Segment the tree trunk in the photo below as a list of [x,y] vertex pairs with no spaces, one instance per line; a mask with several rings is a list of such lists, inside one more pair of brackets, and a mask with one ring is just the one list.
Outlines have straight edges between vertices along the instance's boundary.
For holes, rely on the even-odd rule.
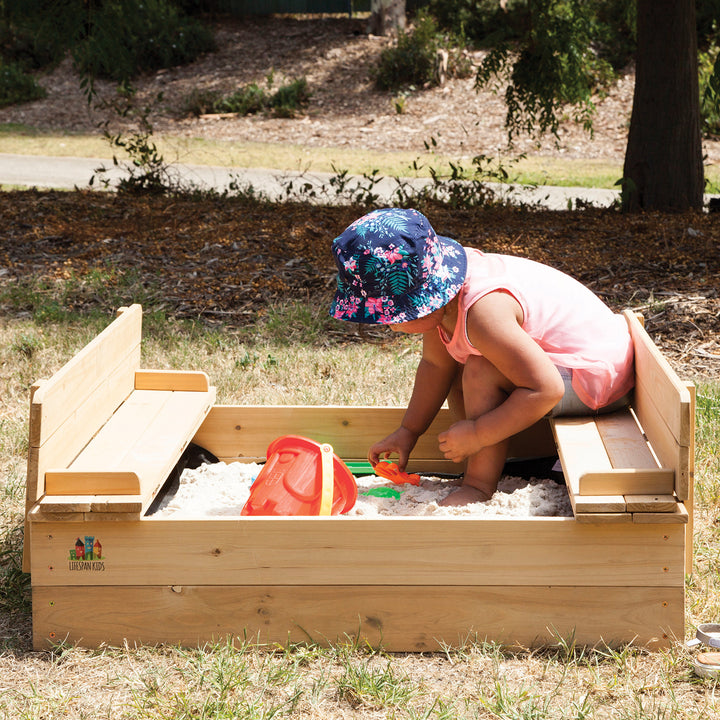
[[701,141],[695,4],[694,0],[637,0],[637,32],[636,81],[624,168],[623,208],[632,211],[647,209],[682,211],[702,207],[704,182]]
[[405,29],[406,25],[406,4],[405,0],[371,0],[371,14],[369,28],[370,33],[376,35],[383,35]]

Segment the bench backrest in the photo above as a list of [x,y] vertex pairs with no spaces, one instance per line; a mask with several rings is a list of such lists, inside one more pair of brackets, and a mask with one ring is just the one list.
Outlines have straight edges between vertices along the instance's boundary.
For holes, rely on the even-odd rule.
[[627,309],[624,314],[627,320],[635,348],[635,369],[636,381],[633,404],[638,420],[662,467],[672,468],[675,473],[675,493],[681,501],[692,500],[692,489],[694,450],[694,389],[692,385],[682,382],[646,332],[637,315]]
[[[142,310],[140,304],[118,309],[118,317],[105,329],[48,380],[38,381],[31,389],[29,429],[29,448],[26,490],[26,514],[43,494],[45,473],[48,469],[66,467],[78,454],[133,390],[135,371],[139,368],[142,325]],[[25,543],[24,568],[29,571],[28,543]]]

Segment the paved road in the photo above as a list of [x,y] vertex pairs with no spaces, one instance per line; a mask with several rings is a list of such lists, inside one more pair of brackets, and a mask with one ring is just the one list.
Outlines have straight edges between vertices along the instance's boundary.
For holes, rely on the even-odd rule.
[[[173,165],[170,170],[177,181],[203,188],[211,188],[221,191],[232,186],[243,188],[251,186],[255,191],[273,199],[286,197],[290,184],[295,190],[304,187],[306,196],[313,192],[319,200],[330,201],[327,191],[331,173],[305,173],[270,170],[187,165]],[[103,159],[0,154],[0,185],[62,189],[87,188],[98,167],[105,166],[110,170],[104,175],[113,186],[123,175],[124,170],[113,166],[112,160]],[[554,209],[565,210],[580,201],[603,207],[611,205],[619,196],[614,190],[549,187],[527,188],[493,185],[501,197]],[[373,192],[388,200],[399,184],[393,179],[385,179],[371,188]],[[362,178],[350,178],[345,189],[368,187],[368,182]],[[408,179],[404,181],[417,187],[428,181]],[[96,178],[94,187],[100,187]]]

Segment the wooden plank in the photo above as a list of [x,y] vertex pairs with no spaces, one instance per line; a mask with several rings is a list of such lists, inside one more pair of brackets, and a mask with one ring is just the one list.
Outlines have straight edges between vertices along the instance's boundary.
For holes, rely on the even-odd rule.
[[[687,500],[689,496],[690,478],[690,447],[679,444],[664,419],[658,412],[653,400],[651,389],[639,384],[635,390],[634,405],[645,432],[662,466],[673,470],[675,482],[674,491],[678,498],[683,501]],[[692,412],[688,406],[688,416]]]
[[[418,518],[254,518],[184,521],[147,518],[140,522],[30,523],[33,549],[32,580],[34,585],[244,584],[255,585],[280,584],[316,585],[349,584],[430,585],[579,585],[684,585],[684,526],[624,524],[609,532],[601,525],[581,524],[570,518],[541,518],[518,520],[422,517]],[[76,538],[87,534],[100,539],[108,559],[103,571],[84,578],[68,569],[65,559]]]
[[115,320],[61,368],[35,392],[31,408],[30,446],[38,447],[59,428],[74,411],[103,384],[109,372],[123,363],[130,350],[140,345],[141,339],[142,311],[139,304],[122,309]]
[[140,490],[140,480],[136,472],[131,471],[111,470],[103,471],[75,470],[70,469],[66,470],[52,470],[47,472],[45,477],[46,491],[49,495],[58,496],[101,495],[138,495]]
[[656,468],[654,469],[613,469],[600,472],[586,472],[579,479],[579,495],[630,494],[671,494],[674,490],[675,477],[672,468]]
[[[94,394],[84,400],[48,438],[39,447],[29,446],[26,487],[26,515],[45,491],[44,484],[45,471],[57,467],[67,467],[82,449],[98,428],[102,426],[120,404],[132,392],[134,371],[140,362],[140,344],[129,347],[126,355],[118,358],[119,365],[114,369],[109,369],[106,379],[98,385]],[[23,548],[23,570],[28,573],[30,565],[29,557],[30,547],[26,542]],[[30,415],[31,437],[33,434],[33,411]],[[35,422],[39,421],[41,415],[38,411],[35,416]]]
[[624,496],[620,495],[584,496],[577,495],[574,499],[574,508],[575,514],[588,513],[624,513],[626,510],[626,502]]
[[[599,508],[597,502],[590,500],[586,507],[580,499],[580,478],[587,471],[602,471],[611,469],[611,464],[599,433],[592,418],[580,417],[569,417],[567,418],[554,418],[551,423],[573,511],[576,516],[584,512],[604,512],[608,510]],[[624,510],[624,500],[621,508]]]
[[692,383],[687,383],[686,386],[690,395],[691,401],[691,434],[690,432],[691,441],[688,451],[688,488],[687,497],[683,499],[685,508],[688,513],[688,522],[686,526],[686,574],[691,575],[693,571],[694,522],[694,482],[695,458],[696,414],[696,386]]
[[[88,495],[54,496],[46,495],[38,502],[38,509],[42,514],[64,512],[101,513],[121,513],[125,514],[124,520],[129,520],[128,513],[133,513],[139,521],[139,514],[142,510],[143,498],[138,495],[118,495],[114,496]],[[83,516],[83,520],[88,519]]]
[[689,519],[689,515],[685,507],[682,503],[676,503],[675,508],[673,512],[647,512],[633,513],[633,523],[638,524],[687,524]]
[[[323,645],[357,638],[362,644],[397,652],[432,652],[474,641],[487,640],[526,647],[557,643],[558,636],[583,645],[605,644],[615,646],[630,643],[651,648],[667,647],[683,638],[683,587],[613,587],[459,586],[452,588],[453,612],[448,612],[448,590],[437,586],[366,586],[344,585],[319,588],[312,586],[173,586],[54,587],[33,589],[33,641],[35,649],[46,649],[62,641],[88,647],[167,643],[171,645],[196,646],[229,638],[274,645],[309,641]],[[77,608],[92,608],[91,619]]]
[[599,525],[614,524],[625,524],[632,523],[633,515],[627,512],[622,513],[618,512],[609,513],[593,512],[591,513],[577,513],[575,516],[576,521],[581,524],[594,524]]
[[667,513],[676,512],[677,500],[673,495],[668,494],[664,495],[626,495],[625,498],[628,512],[644,512]]
[[74,495],[65,497],[60,495],[50,496],[46,495],[38,502],[39,510],[43,513],[83,513],[91,511],[92,496],[84,496]]
[[655,469],[659,467],[634,416],[628,411],[603,415],[595,417],[595,423],[613,468],[623,469],[628,468],[638,469],[650,468]]
[[[664,418],[670,430],[680,445],[690,445],[690,419],[688,410],[690,402],[690,395],[686,385],[679,378],[636,317],[630,310],[624,312],[632,337],[635,350],[635,359],[636,377],[639,383],[651,393],[658,414]],[[645,418],[640,417],[640,421],[645,429]],[[653,439],[649,438],[652,445],[654,446]]]
[[46,487],[49,494],[141,495],[148,504],[167,477],[214,402],[215,392],[213,387],[210,392],[162,391],[136,390],[100,430],[68,469],[46,472]]
[[204,372],[196,371],[160,370],[143,369],[135,371],[135,390],[159,390],[208,392],[210,388],[208,376]]
[[[264,458],[269,444],[278,437],[289,434],[299,434],[320,442],[329,442],[338,456],[344,459],[366,459],[366,451],[372,444],[398,427],[405,412],[405,408],[394,407],[282,406],[228,406],[216,405],[211,410],[192,441],[205,448],[220,458],[248,459]],[[444,472],[462,472],[462,466],[445,460],[438,446],[437,435],[455,421],[448,408],[443,407],[429,429],[418,441],[411,458],[413,465],[419,467],[428,459],[440,462]],[[511,439],[510,457],[538,457],[555,455],[555,446],[548,421],[544,419],[539,423]]]

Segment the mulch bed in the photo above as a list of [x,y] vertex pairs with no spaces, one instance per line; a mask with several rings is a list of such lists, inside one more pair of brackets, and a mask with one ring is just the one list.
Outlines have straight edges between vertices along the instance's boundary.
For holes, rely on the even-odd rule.
[[[292,299],[326,304],[334,286],[334,264],[329,252],[329,242],[366,208],[261,204],[238,199],[134,198],[99,192],[57,192],[21,191],[0,193],[0,290],[5,316],[27,313],[18,293],[6,292],[22,284],[75,279],[77,292],[65,294],[65,304],[81,311],[106,304],[108,295],[97,287],[129,294],[141,292],[145,310],[163,310],[169,315],[240,327],[250,327],[271,303]],[[614,308],[634,307],[645,313],[647,329],[677,367],[693,376],[717,377],[720,366],[720,232],[716,216],[697,213],[679,215],[657,214],[622,215],[618,211],[593,209],[567,212],[498,208],[459,210],[435,205],[423,208],[437,231],[488,251],[521,255],[556,266],[584,282]],[[345,337],[352,337],[357,328],[348,324]]]

